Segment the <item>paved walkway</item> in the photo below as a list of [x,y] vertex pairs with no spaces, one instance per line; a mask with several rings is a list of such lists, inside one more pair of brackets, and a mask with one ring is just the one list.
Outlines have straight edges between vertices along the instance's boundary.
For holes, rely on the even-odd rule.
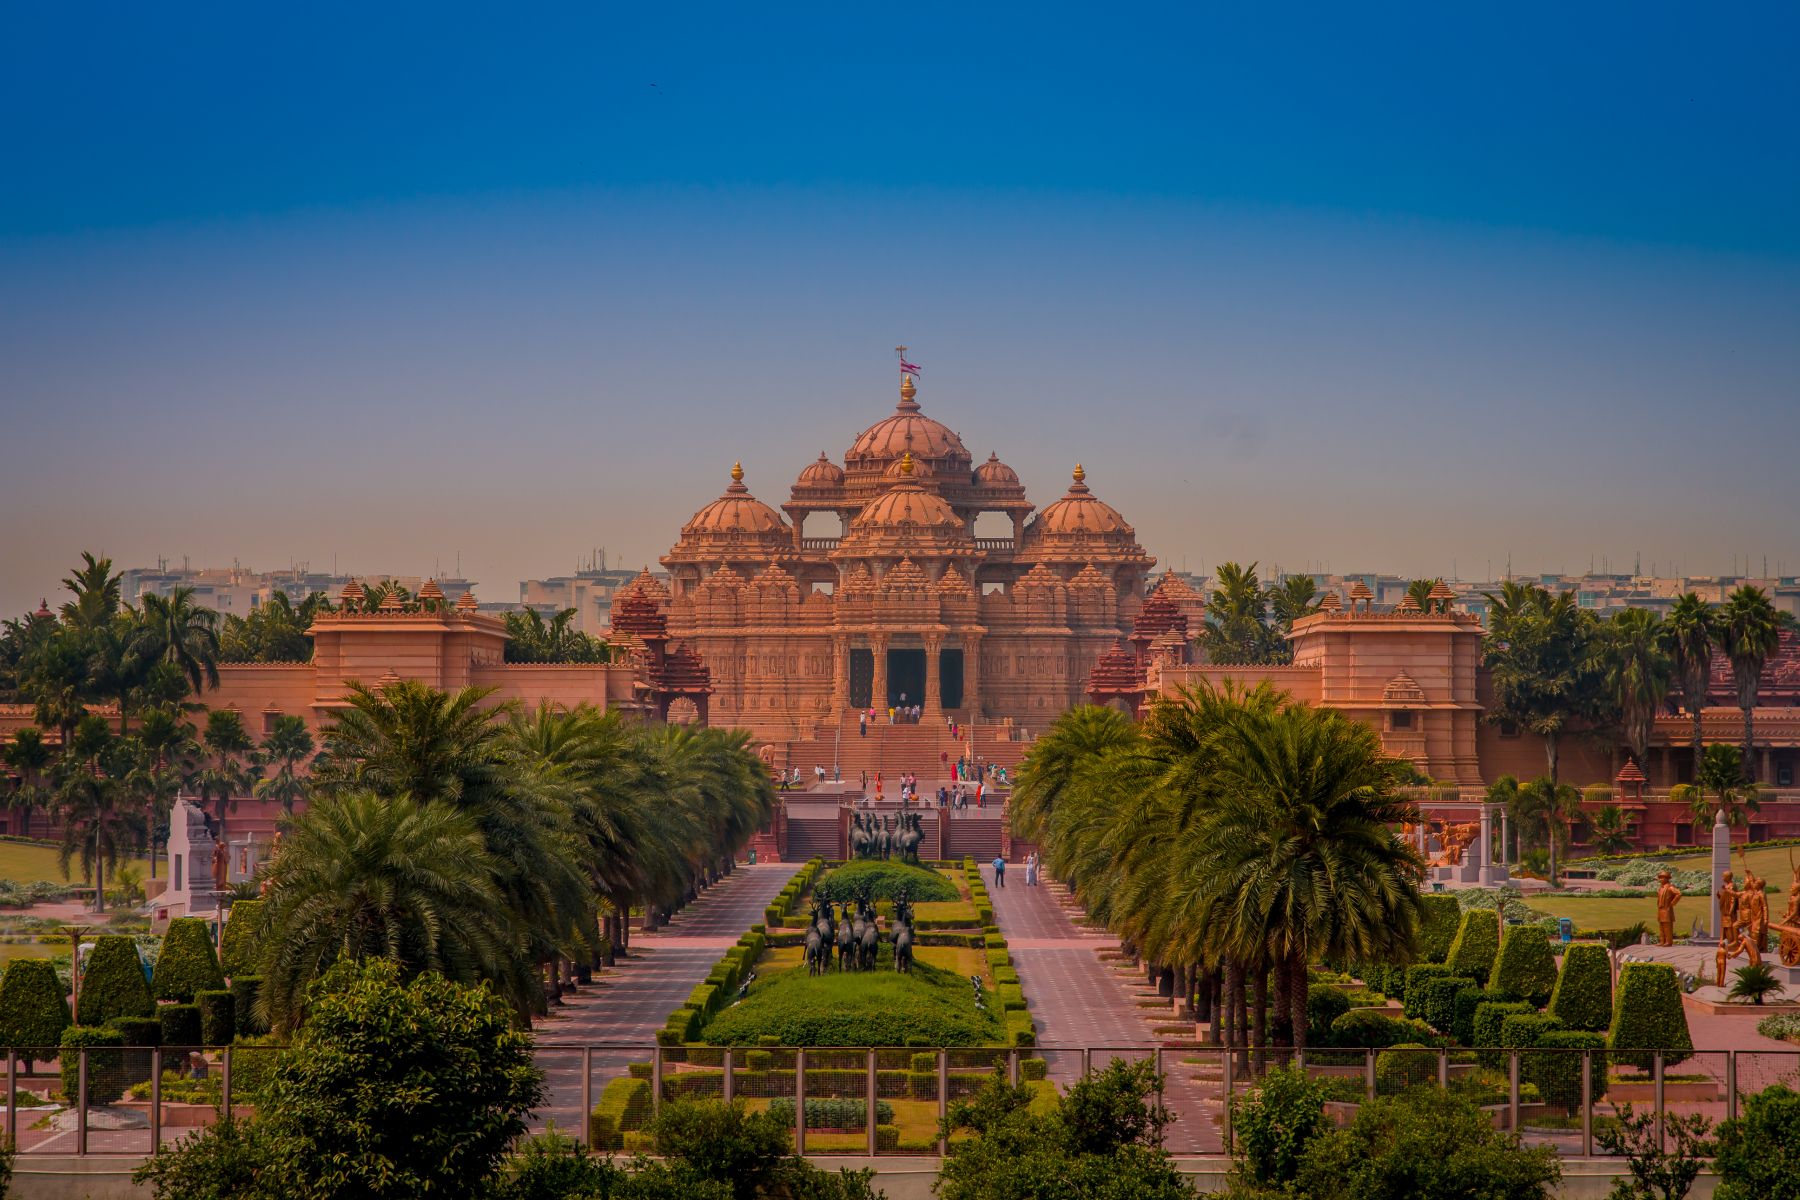
[[[1007,873],[1006,888],[995,887],[991,864],[982,868],[999,926],[1007,942],[1037,1028],[1037,1039],[1049,1064],[1049,1076],[1065,1088],[1080,1076],[1082,1047],[1093,1050],[1092,1063],[1096,1068],[1112,1057],[1141,1057],[1153,1052],[1156,1041],[1142,1011],[1120,977],[1099,958],[1099,950],[1116,948],[1116,939],[1076,924],[1050,885],[1025,886],[1023,869],[1014,865]],[[1165,1143],[1175,1153],[1217,1152],[1222,1142],[1214,1121],[1220,1108],[1216,1094],[1191,1079],[1192,1070],[1181,1065],[1182,1049],[1172,1048],[1164,1051],[1165,1101],[1178,1117],[1166,1132]]]
[[588,987],[580,988],[535,1031],[541,1044],[537,1057],[546,1074],[551,1099],[534,1119],[535,1128],[552,1119],[563,1130],[581,1129],[583,1050],[565,1047],[617,1046],[616,1050],[590,1052],[591,1096],[596,1102],[607,1080],[624,1073],[629,1061],[648,1061],[655,1034],[669,1016],[703,980],[720,957],[755,922],[799,867],[797,863],[740,866],[653,934],[633,933],[630,955]]

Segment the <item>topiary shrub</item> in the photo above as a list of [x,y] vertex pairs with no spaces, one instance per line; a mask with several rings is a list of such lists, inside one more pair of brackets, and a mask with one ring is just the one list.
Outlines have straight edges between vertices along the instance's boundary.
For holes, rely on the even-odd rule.
[[221,935],[219,957],[221,971],[228,976],[254,972],[258,968],[264,900],[240,900],[233,904]]
[[1524,1082],[1535,1084],[1544,1101],[1574,1113],[1581,1102],[1581,1051],[1593,1051],[1590,1070],[1592,1100],[1597,1102],[1604,1097],[1608,1082],[1608,1062],[1603,1035],[1588,1031],[1550,1028],[1536,1034],[1535,1050],[1522,1055],[1521,1077]]
[[1462,914],[1457,933],[1446,958],[1451,973],[1468,976],[1486,986],[1493,967],[1499,946],[1499,914],[1494,911],[1471,910]]
[[125,1036],[125,1045],[129,1047],[154,1047],[161,1044],[161,1021],[155,1017],[113,1017],[105,1024],[118,1030]]
[[260,975],[234,975],[229,986],[234,1002],[233,1008],[237,1037],[263,1036],[269,1032],[268,1023],[256,1014],[255,1009],[263,981]]
[[1428,894],[1421,897],[1423,912],[1420,928],[1419,942],[1421,959],[1431,963],[1445,963],[1460,923],[1460,908],[1455,895]]
[[225,981],[213,948],[207,924],[198,918],[179,918],[171,922],[165,935],[152,980],[151,989],[156,1000],[191,1003],[196,992],[203,990],[219,990],[225,988]]
[[1343,1048],[1382,1048],[1408,1042],[1417,1043],[1429,1032],[1420,1022],[1396,1018],[1377,1011],[1364,1009],[1346,1012],[1334,1021],[1329,1032],[1329,1040],[1320,1043]]
[[116,1017],[149,1017],[154,1015],[154,1005],[136,946],[132,938],[120,935],[106,935],[98,939],[87,960],[81,983],[76,1017],[79,1024],[86,1026],[104,1025]]
[[69,1105],[75,1105],[79,1094],[79,1077],[82,1050],[86,1050],[87,1068],[87,1102],[91,1105],[108,1105],[121,1098],[132,1080],[128,1078],[123,1050],[125,1035],[116,1028],[71,1025],[62,1032],[60,1043],[62,1051],[60,1064],[63,1093]]
[[821,878],[814,889],[814,894],[840,901],[861,895],[866,889],[876,901],[893,901],[904,887],[915,902],[952,902],[960,899],[960,894],[952,881],[935,871],[892,860],[858,860],[832,869]]
[[1622,966],[1606,1043],[1615,1061],[1651,1070],[1654,1059],[1653,1054],[1629,1052],[1662,1050],[1665,1066],[1680,1062],[1691,1056],[1693,1045],[1674,969],[1665,963],[1627,963]]
[[1507,929],[1502,939],[1496,964],[1492,973],[1491,983],[1494,988],[1512,993],[1539,1008],[1549,1000],[1557,981],[1557,967],[1545,930],[1537,926],[1516,926]]
[[1456,1042],[1464,1046],[1472,1046],[1474,1042],[1474,1016],[1480,1004],[1497,999],[1495,995],[1480,987],[1468,986],[1458,990],[1452,1001],[1453,1009],[1451,1035]]
[[1489,1068],[1498,1069],[1506,1057],[1494,1050],[1501,1045],[1501,1026],[1509,1016],[1534,1013],[1532,1006],[1521,1001],[1486,1001],[1477,1006],[1472,1023],[1472,1045],[1478,1049],[1478,1061]]
[[205,990],[196,993],[196,1005],[201,1015],[201,1041],[207,1046],[222,1046],[231,1043],[236,1036],[235,1002],[232,994],[226,990]]
[[1509,1014],[1502,1019],[1499,1032],[1499,1047],[1506,1050],[1525,1049],[1538,1045],[1539,1037],[1560,1027],[1554,1018],[1534,1011],[1521,1013]]
[[1343,989],[1328,983],[1313,983],[1308,986],[1306,1008],[1307,1029],[1322,1039],[1329,1032],[1337,1018],[1348,1012],[1352,1006],[1349,996]]
[[1474,981],[1466,976],[1452,976],[1441,978],[1435,978],[1425,982],[1422,988],[1421,1017],[1428,1025],[1444,1034],[1452,1034],[1454,1027],[1455,997],[1464,990],[1475,986]]
[[594,1149],[611,1151],[623,1149],[625,1132],[643,1128],[650,1118],[652,1106],[652,1093],[649,1081],[627,1076],[610,1080],[590,1116],[590,1141]]
[[158,1015],[161,1025],[161,1044],[170,1047],[196,1047],[202,1044],[200,1010],[196,1004],[172,1004],[159,1006]]
[[1424,1015],[1422,1007],[1424,1000],[1424,985],[1427,981],[1450,977],[1455,974],[1446,964],[1419,964],[1406,969],[1403,1014],[1409,1018],[1422,1019]]
[[53,965],[49,960],[20,958],[7,963],[0,981],[0,1044],[25,1053],[29,1061],[54,1057],[63,1032],[72,1023],[69,1006]]
[[1546,1009],[1569,1029],[1603,1032],[1610,1026],[1613,1006],[1611,966],[1606,947],[1595,944],[1574,944],[1564,951],[1562,968]]
[[1380,1053],[1376,1060],[1376,1082],[1378,1095],[1392,1095],[1420,1085],[1436,1082],[1438,1075],[1438,1056],[1419,1043],[1402,1043]]

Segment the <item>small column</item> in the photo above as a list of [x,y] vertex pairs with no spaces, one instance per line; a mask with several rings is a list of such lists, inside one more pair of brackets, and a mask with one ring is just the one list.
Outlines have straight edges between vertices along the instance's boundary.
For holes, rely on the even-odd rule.
[[833,636],[832,643],[833,664],[832,671],[831,696],[833,720],[837,720],[848,706],[849,690],[848,668],[849,658],[847,636],[842,634]]
[[967,724],[974,726],[982,717],[980,683],[980,639],[964,636],[963,640],[964,656],[964,686],[963,703]]
[[1721,808],[1717,813],[1712,835],[1711,885],[1709,903],[1710,922],[1705,941],[1716,942],[1720,936],[1721,926],[1718,895],[1723,883],[1723,876],[1731,867],[1731,841],[1730,830],[1724,819],[1724,812]]
[[1509,848],[1510,844],[1509,827],[1509,815],[1503,807],[1500,811],[1501,831],[1500,837],[1501,841],[1501,860],[1509,865]]
[[873,673],[871,691],[871,706],[877,710],[882,721],[886,721],[886,710],[889,706],[888,695],[887,662],[888,635],[878,634],[870,637],[873,662]]
[[1493,881],[1492,854],[1492,807],[1483,802],[1480,813],[1480,827],[1478,845],[1478,869],[1477,878],[1479,885],[1484,887],[1491,886]]
[[925,695],[922,701],[922,714],[924,719],[935,721],[942,719],[940,657],[943,641],[942,636],[928,635],[925,639]]

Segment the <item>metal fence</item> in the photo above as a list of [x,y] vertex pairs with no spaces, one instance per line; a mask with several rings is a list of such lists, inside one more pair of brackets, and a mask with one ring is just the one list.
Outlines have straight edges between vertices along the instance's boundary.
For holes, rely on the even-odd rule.
[[[952,1103],[972,1095],[997,1073],[1048,1098],[1116,1059],[1152,1062],[1165,1082],[1158,1099],[1171,1113],[1163,1145],[1177,1154],[1229,1154],[1233,1148],[1232,1107],[1268,1069],[1297,1061],[1325,1090],[1329,1118],[1345,1125],[1363,1103],[1424,1084],[1464,1096],[1528,1144],[1553,1146],[1565,1156],[1595,1156],[1601,1149],[1597,1136],[1629,1105],[1655,1114],[1659,1136],[1671,1114],[1698,1113],[1717,1121],[1738,1115],[1743,1098],[1778,1082],[1800,1089],[1800,1050],[1666,1053],[1573,1049],[1454,1050],[1410,1048],[1247,1052],[1208,1045],[1052,1046],[1025,1048],[830,1048],[661,1046],[543,1043],[534,1051],[545,1076],[547,1099],[528,1122],[533,1133],[553,1128],[603,1150],[648,1149],[647,1123],[671,1099],[721,1097],[792,1120],[797,1151],[811,1155],[934,1156],[945,1152],[942,1125]],[[5,1132],[21,1154],[142,1155],[159,1152],[229,1111],[240,1117],[252,1113],[281,1047],[164,1047],[14,1049],[6,1053]]]

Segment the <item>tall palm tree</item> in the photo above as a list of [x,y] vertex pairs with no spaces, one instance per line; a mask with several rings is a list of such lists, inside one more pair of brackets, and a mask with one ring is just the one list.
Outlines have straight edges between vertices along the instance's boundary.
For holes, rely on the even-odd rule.
[[113,734],[103,717],[89,716],[78,725],[71,744],[59,764],[56,796],[64,833],[58,859],[66,878],[71,859],[79,856],[84,873],[91,872],[95,888],[95,911],[105,911],[105,875],[121,858],[142,843],[142,816],[131,803],[124,781],[132,765],[130,746]]
[[1676,676],[1680,683],[1683,707],[1691,720],[1691,745],[1694,779],[1699,779],[1703,749],[1702,715],[1710,693],[1713,653],[1720,637],[1714,607],[1691,590],[1679,597],[1663,624],[1663,636],[1675,662]]
[[260,798],[277,800],[282,806],[284,813],[292,813],[295,802],[306,794],[306,786],[302,770],[315,751],[314,738],[304,719],[293,714],[283,714],[276,717],[260,748],[260,758],[265,767],[274,767],[274,772],[255,783],[254,794]]
[[1547,589],[1506,581],[1500,594],[1486,594],[1492,606],[1484,651],[1496,700],[1489,719],[1514,723],[1543,737],[1549,777],[1553,782],[1559,778],[1561,738],[1577,720],[1592,715],[1595,706],[1596,658],[1593,652],[1594,618],[1579,608],[1571,590],[1552,595]]
[[217,688],[219,651],[216,614],[195,604],[193,587],[176,587],[167,598],[149,593],[143,597],[142,626],[138,651],[146,662],[168,662],[179,668],[196,695],[206,687]]
[[1431,597],[1432,591],[1441,580],[1434,579],[1417,579],[1410,581],[1406,590],[1406,595],[1412,598],[1421,611],[1430,612],[1435,601]]
[[1233,562],[1224,562],[1216,568],[1217,583],[1208,601],[1200,640],[1209,661],[1224,664],[1250,664],[1263,662],[1269,646],[1269,632],[1266,619],[1266,597],[1258,578],[1256,562],[1245,567]]
[[1645,766],[1654,722],[1674,682],[1675,666],[1666,648],[1668,637],[1658,616],[1645,609],[1629,608],[1617,612],[1601,628],[1605,689],[1619,712],[1630,754],[1640,767]]
[[1544,777],[1521,784],[1511,776],[1503,776],[1488,788],[1487,796],[1490,802],[1506,803],[1512,821],[1520,830],[1541,832],[1548,851],[1548,880],[1553,887],[1558,883],[1558,850],[1567,840],[1570,825],[1580,812],[1581,795],[1577,789]]
[[122,574],[112,572],[111,558],[98,558],[90,552],[82,552],[83,564],[63,580],[63,585],[75,597],[61,606],[62,619],[68,626],[85,631],[98,629],[110,623],[120,610],[122,601],[121,586]]
[[1137,725],[1128,716],[1110,707],[1082,706],[1067,711],[1037,738],[1018,770],[1007,812],[1016,836],[1028,841],[1041,842],[1061,800],[1074,785],[1078,773],[1085,765],[1138,741]]
[[304,987],[339,959],[359,960],[378,955],[396,959],[409,975],[432,969],[464,983],[505,978],[515,972],[516,932],[494,883],[497,868],[472,817],[442,802],[419,803],[406,795],[380,796],[362,790],[322,796],[288,826],[283,851],[271,866],[269,899],[264,915],[262,1000],[275,1027],[286,1032],[297,1024]]
[[156,841],[175,802],[197,774],[201,750],[193,727],[174,705],[161,705],[144,710],[133,739],[142,752],[127,780],[127,787],[135,795],[144,815],[152,879],[156,876],[158,858]]
[[53,794],[46,784],[56,755],[37,728],[27,727],[18,729],[0,753],[8,767],[11,787],[8,796],[8,805],[21,811],[23,824],[22,835],[29,838],[32,812],[34,808],[47,806]]
[[202,805],[213,799],[216,804],[219,840],[225,840],[225,823],[228,810],[234,810],[238,799],[252,789],[258,773],[251,758],[255,745],[238,710],[228,708],[209,711],[201,740],[205,753],[205,761],[193,780],[201,795]]
[[1754,782],[1757,776],[1754,730],[1754,714],[1764,665],[1778,648],[1781,631],[1790,622],[1773,606],[1763,588],[1745,585],[1735,590],[1727,599],[1719,615],[1720,641],[1732,668],[1734,685],[1743,719],[1742,755],[1745,778]]

